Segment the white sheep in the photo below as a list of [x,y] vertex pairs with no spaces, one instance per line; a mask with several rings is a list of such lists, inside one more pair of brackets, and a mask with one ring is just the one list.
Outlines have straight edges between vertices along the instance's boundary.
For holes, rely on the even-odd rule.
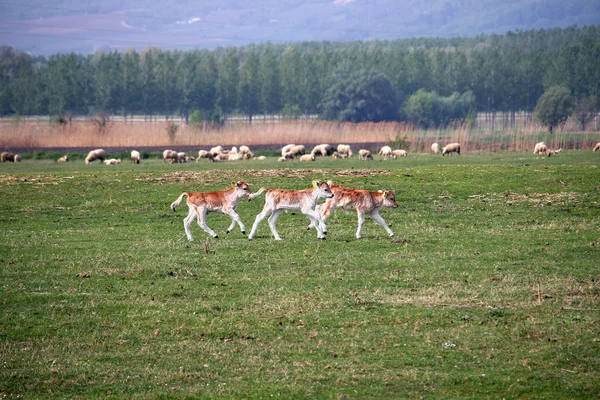
[[548,150],[547,145],[543,142],[537,142],[534,148],[533,154],[537,154],[538,155],[542,154],[546,154]]
[[593,149],[594,152],[598,151],[599,149],[600,151],[600,142],[598,142]]
[[198,155],[198,159],[197,157],[196,162],[198,162],[201,160],[199,159],[205,158],[211,161],[215,161],[212,159],[214,158],[213,154],[208,151],[204,150],[199,150]]
[[163,151],[163,163],[164,163],[168,160],[172,163],[178,163],[179,161],[178,153],[176,151],[167,149]]
[[121,159],[115,159],[114,158],[110,159],[104,160],[104,163],[107,165],[117,165],[121,164]]
[[245,145],[241,145],[243,146],[240,146],[238,152],[241,154],[245,154],[252,153],[249,147]]
[[285,145],[281,150],[281,155],[283,156],[290,151],[291,148],[295,146],[295,144],[287,144],[289,145]]
[[344,158],[348,157],[351,158],[353,155],[350,145],[342,144],[338,144],[337,149],[338,154],[339,154],[345,157],[341,157]]
[[431,145],[431,151],[436,154],[438,154],[440,151],[440,147],[438,143],[436,142]]
[[263,155],[255,157],[254,158],[255,160],[262,161],[266,160],[267,157]]
[[452,143],[442,148],[442,156],[446,155],[446,154],[450,155],[454,152],[460,155],[460,144],[458,143]]
[[320,144],[315,146],[311,152],[312,155],[313,153],[316,157],[318,155],[327,156],[331,155],[333,152],[333,148],[328,144]]
[[386,146],[381,147],[381,148],[378,154],[383,156],[384,160],[387,160],[388,157],[391,157],[392,153],[392,151],[391,147],[386,145]]
[[135,150],[132,150],[130,154],[130,160],[131,162],[136,164],[140,164],[141,158],[141,153]]
[[304,145],[295,145],[291,147],[288,152],[293,154],[295,157],[300,156],[306,154],[306,150]]
[[359,160],[366,160],[368,159],[373,160],[373,157],[370,151],[365,149],[360,149],[359,152]]
[[392,159],[395,159],[399,157],[406,157],[407,155],[407,151],[402,149],[397,149],[392,151]]
[[311,154],[305,154],[300,156],[300,161],[315,161],[315,155]]
[[102,162],[106,159],[106,155],[104,150],[102,149],[97,149],[89,152],[85,160],[85,164],[88,165],[92,162],[96,160],[100,160],[100,162]]
[[216,146],[210,149],[210,151],[209,151],[213,156],[214,157],[218,155],[223,153],[223,149],[222,146],[218,145],[220,146]]
[[69,155],[64,155],[64,156],[59,158],[59,159],[56,161],[60,163],[65,162],[69,162],[70,160],[68,156]]

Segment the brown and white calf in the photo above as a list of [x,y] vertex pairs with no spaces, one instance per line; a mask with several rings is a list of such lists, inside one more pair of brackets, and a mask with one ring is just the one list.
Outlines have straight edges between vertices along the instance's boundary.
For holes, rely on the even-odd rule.
[[268,222],[270,228],[273,235],[276,240],[282,240],[277,231],[275,224],[281,213],[285,210],[294,210],[299,211],[308,216],[312,225],[316,227],[317,231],[317,237],[321,239],[325,239],[325,235],[326,227],[319,214],[315,209],[319,199],[324,198],[331,198],[334,196],[327,182],[314,181],[312,189],[298,190],[285,190],[261,188],[255,193],[249,196],[249,201],[266,191],[265,204],[262,211],[257,215],[248,238],[253,239],[259,223],[269,215]]
[[[320,214],[322,220],[325,222],[336,208],[342,208],[346,210],[356,210],[358,217],[358,227],[356,233],[356,238],[361,238],[361,230],[365,220],[365,214],[369,215],[381,226],[385,229],[389,236],[394,236],[394,234],[388,226],[384,219],[380,216],[379,211],[382,208],[398,208],[394,192],[390,190],[372,191],[347,188],[337,185],[330,181],[328,182],[334,197],[326,200],[324,204],[317,206],[317,210]],[[312,223],[309,228],[315,225]]]
[[245,234],[246,229],[235,209],[240,199],[245,196],[249,196],[252,192],[247,183],[242,181],[237,182],[233,182],[229,189],[210,192],[185,192],[180,195],[178,199],[171,204],[172,211],[175,211],[182,201],[184,197],[188,196],[186,202],[189,208],[188,216],[184,220],[184,228],[189,241],[193,240],[190,228],[193,221],[197,218],[198,225],[206,232],[215,238],[219,237],[206,223],[206,216],[208,212],[218,212],[227,215],[233,220],[227,231],[227,233],[234,229],[236,223],[240,226],[241,232]]

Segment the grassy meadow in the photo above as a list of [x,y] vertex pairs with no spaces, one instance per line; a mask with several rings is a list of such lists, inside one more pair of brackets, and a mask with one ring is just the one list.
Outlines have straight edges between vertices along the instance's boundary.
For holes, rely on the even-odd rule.
[[[0,164],[0,398],[597,398],[600,393],[600,154],[589,151],[566,151],[547,159],[524,151],[441,157],[422,153],[392,161],[335,160],[319,158],[315,163],[277,163],[274,159],[233,163],[162,164],[158,159],[116,166],[26,160],[18,164]],[[186,241],[182,220],[188,214],[185,204],[174,213],[168,206],[184,191],[209,191],[226,188],[232,180],[246,180],[255,191],[261,186],[296,189],[309,187],[313,179],[331,180],[349,187],[394,190],[400,207],[380,212],[396,235],[391,238],[368,217],[360,240],[355,239],[356,214],[339,210],[329,219],[327,241],[317,240],[315,230],[307,231],[308,219],[297,213],[282,214],[277,224],[283,242],[273,240],[265,220],[252,242],[237,229],[225,235],[230,219],[213,213],[206,221],[220,236],[215,240],[193,224],[194,243]],[[264,195],[250,202],[241,200],[237,210],[249,231],[264,202]]]

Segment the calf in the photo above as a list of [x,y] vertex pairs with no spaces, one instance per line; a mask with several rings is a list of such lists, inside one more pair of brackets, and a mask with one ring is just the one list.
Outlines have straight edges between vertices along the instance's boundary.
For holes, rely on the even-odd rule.
[[[394,234],[379,213],[380,208],[398,208],[394,192],[390,190],[374,191],[347,188],[337,185],[330,181],[328,182],[334,197],[326,200],[324,204],[317,206],[317,210],[320,214],[321,218],[324,222],[328,219],[332,211],[338,208],[342,208],[346,210],[356,210],[358,217],[358,228],[356,232],[356,238],[361,238],[361,230],[365,220],[365,214],[369,215],[380,225],[385,229],[389,236],[393,236]],[[309,228],[315,225],[312,223]]]
[[184,220],[184,228],[189,241],[193,241],[193,237],[191,233],[190,227],[196,217],[199,226],[206,232],[215,238],[219,237],[206,223],[206,214],[209,212],[218,212],[227,215],[233,220],[227,231],[228,234],[234,228],[236,223],[240,226],[241,232],[245,235],[246,229],[235,209],[240,199],[245,196],[249,196],[252,192],[246,182],[239,181],[237,182],[232,182],[231,188],[224,190],[209,192],[185,192],[180,195],[178,199],[171,204],[173,212],[180,204],[183,198],[187,196],[186,202],[189,208],[188,216]]
[[297,210],[308,216],[312,225],[316,227],[317,231],[317,237],[324,240],[326,228],[318,212],[314,211],[317,203],[320,198],[331,198],[334,196],[328,184],[325,182],[313,181],[313,188],[304,190],[284,190],[260,188],[256,193],[249,196],[249,201],[267,191],[264,208],[257,216],[248,237],[251,240],[254,236],[260,222],[270,214],[268,221],[270,228],[275,240],[282,240],[277,231],[275,224],[281,213],[285,210]]

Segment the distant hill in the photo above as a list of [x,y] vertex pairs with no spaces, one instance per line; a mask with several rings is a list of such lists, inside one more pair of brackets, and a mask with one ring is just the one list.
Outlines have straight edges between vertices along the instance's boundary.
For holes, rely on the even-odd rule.
[[470,37],[482,34],[504,34],[510,31],[554,28],[559,27],[594,25],[600,22],[600,0],[469,0],[455,1],[433,0],[282,0],[244,1],[222,0],[218,2],[165,0],[160,2],[155,1],[107,0],[54,0],[50,6],[45,0],[0,1],[0,43],[35,54],[49,55],[60,52],[90,53],[99,50],[135,48],[139,50],[152,46],[169,49],[209,48],[246,45],[252,43],[318,41],[389,40],[412,37]]

